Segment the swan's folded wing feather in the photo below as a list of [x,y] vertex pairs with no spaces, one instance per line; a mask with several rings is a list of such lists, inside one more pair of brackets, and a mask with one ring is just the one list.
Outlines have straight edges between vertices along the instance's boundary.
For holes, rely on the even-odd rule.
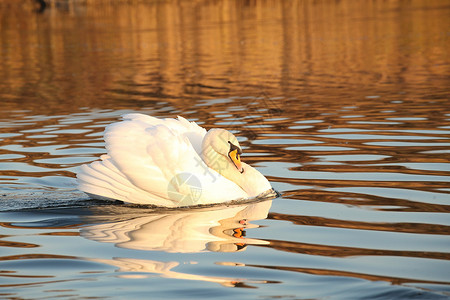
[[149,193],[163,198],[167,198],[167,184],[174,164],[170,161],[171,154],[169,145],[172,144],[167,128],[161,125],[154,126],[138,120],[132,120],[113,124],[107,127],[105,134],[106,148],[114,164],[121,173],[135,186]]

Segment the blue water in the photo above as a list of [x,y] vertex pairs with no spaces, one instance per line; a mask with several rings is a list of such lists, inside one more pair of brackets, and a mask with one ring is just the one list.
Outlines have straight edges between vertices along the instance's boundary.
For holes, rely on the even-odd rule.
[[[0,151],[0,296],[6,299],[97,298],[128,299],[198,299],[202,298],[243,299],[446,299],[450,297],[450,108],[448,44],[448,6],[445,1],[373,2],[337,2],[269,1],[196,3],[182,2],[79,3],[57,2],[39,14],[33,5],[1,4]],[[80,165],[96,160],[105,151],[102,135],[104,127],[130,112],[139,112],[159,117],[183,116],[207,128],[221,127],[234,132],[243,148],[242,160],[260,170],[282,196],[272,199],[186,209],[164,209],[90,199],[75,188],[75,174]]]

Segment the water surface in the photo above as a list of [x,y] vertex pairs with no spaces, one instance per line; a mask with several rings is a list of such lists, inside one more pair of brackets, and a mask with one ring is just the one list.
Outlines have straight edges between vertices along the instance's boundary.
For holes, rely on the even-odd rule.
[[[450,116],[449,11],[448,1],[213,1],[59,2],[39,14],[31,3],[20,5],[15,2],[0,4],[0,273],[0,296],[7,298],[160,298],[315,299],[393,298],[442,299],[450,297]],[[131,111],[162,117],[183,116],[207,128],[222,127],[236,134],[243,148],[243,160],[258,168],[283,196],[272,200],[193,209],[167,210],[91,200],[75,188],[74,174],[81,164],[95,160],[104,153],[103,128]]]

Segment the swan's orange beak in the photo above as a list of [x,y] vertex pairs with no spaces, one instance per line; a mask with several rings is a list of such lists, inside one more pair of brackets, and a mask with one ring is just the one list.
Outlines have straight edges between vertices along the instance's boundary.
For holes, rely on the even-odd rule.
[[239,171],[241,173],[245,172],[244,171],[243,167],[242,169],[242,164],[240,158],[239,149],[233,149],[235,150],[231,150],[228,154],[230,158],[236,167]]

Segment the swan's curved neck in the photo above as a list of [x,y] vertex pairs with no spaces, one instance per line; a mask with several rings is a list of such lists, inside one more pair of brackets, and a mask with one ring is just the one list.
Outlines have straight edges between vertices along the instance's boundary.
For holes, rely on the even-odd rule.
[[238,182],[239,178],[238,174],[240,174],[234,165],[230,162],[229,158],[221,154],[214,150],[211,146],[207,145],[208,146],[203,147],[202,156],[203,161],[205,162],[208,167],[214,170],[226,178],[234,182],[240,186]]
[[229,180],[235,183],[240,187],[251,197],[255,197],[271,188],[271,186],[267,179],[259,172],[248,164],[242,163],[244,171],[242,174],[235,166],[229,159],[229,158],[216,152],[211,146],[207,145],[203,147],[202,158],[208,167],[216,171]]

